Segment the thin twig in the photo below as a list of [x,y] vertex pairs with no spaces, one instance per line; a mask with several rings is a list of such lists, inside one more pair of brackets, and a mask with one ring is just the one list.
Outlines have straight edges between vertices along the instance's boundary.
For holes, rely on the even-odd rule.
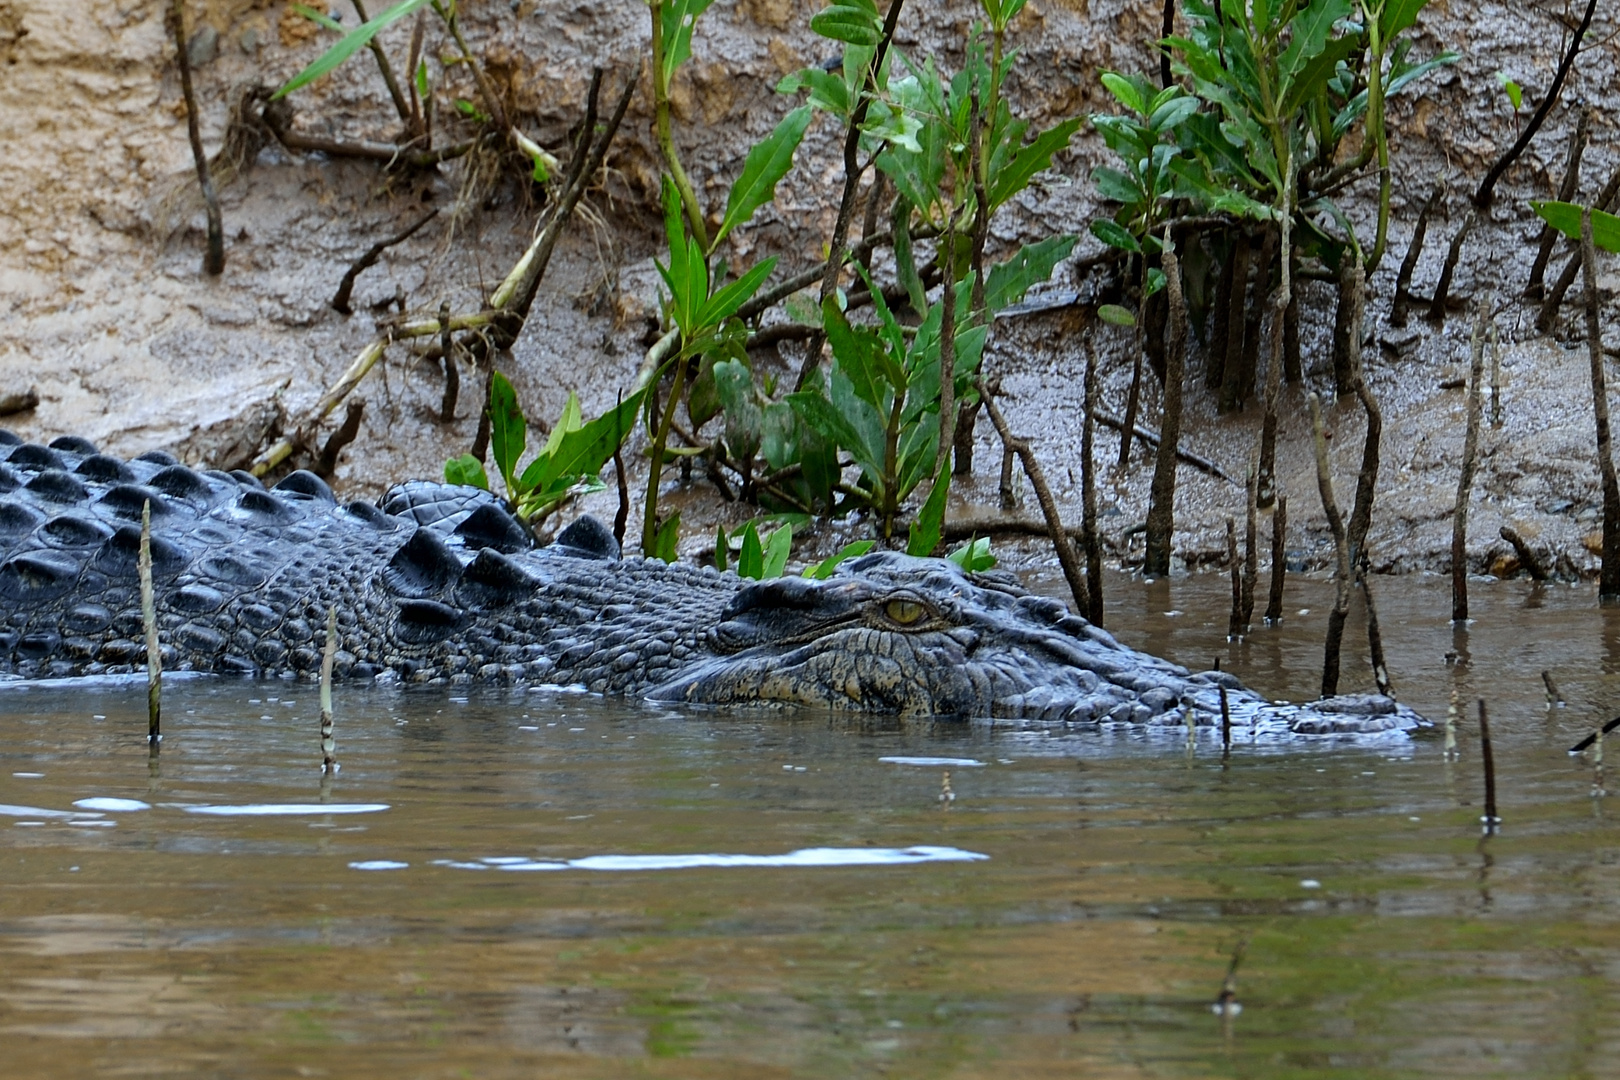
[[433,209],[402,231],[373,245],[350,266],[341,279],[339,287],[331,302],[331,308],[346,316],[352,314],[350,303],[353,286],[359,274],[373,266],[384,251],[407,240],[440,213],[437,207]]
[[978,390],[992,421],[1005,446],[1017,454],[1037,495],[1060,566],[1069,585],[1077,610],[1088,610],[1087,589],[1068,534],[1065,530],[1043,471],[1027,441],[1012,434],[1010,428],[981,376],[978,382]]
[[206,154],[201,139],[199,113],[193,87],[184,15],[184,0],[171,0],[168,15],[176,51],[187,115],[188,133],[207,216],[207,246],[203,266],[204,272],[211,276],[221,275],[225,264],[222,217]]
[[1559,97],[1584,37],[1592,21],[1598,0],[1590,0],[1580,23],[1575,30],[1546,95],[1515,143],[1488,171],[1473,197],[1474,206],[1484,209],[1489,206],[1493,198],[1495,185],[1506,170],[1523,152],[1537,133]]

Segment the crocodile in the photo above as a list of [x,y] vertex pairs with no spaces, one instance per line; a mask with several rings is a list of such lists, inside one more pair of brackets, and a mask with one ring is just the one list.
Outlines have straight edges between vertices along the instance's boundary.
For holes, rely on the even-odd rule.
[[1225,712],[1240,737],[1405,734],[1429,722],[1388,698],[1360,695],[1298,705],[1268,702],[1227,672],[1194,672],[1125,646],[1054,599],[1033,595],[1004,573],[969,574],[950,562],[881,551],[846,560],[825,581],[796,577],[753,582],[716,569],[623,556],[607,527],[585,515],[540,547],[500,499],[480,489],[414,480],[391,488],[379,502],[339,502],[323,479],[299,470],[268,489],[250,473],[193,470],[160,450],[122,461],[71,435],[40,446],[0,429],[0,678],[33,679],[130,674],[146,665],[137,568],[143,510],[149,509],[157,617],[164,670],[312,678],[321,666],[328,615],[335,608],[338,676],[400,682],[563,685],[684,705],[799,706],[916,718],[974,718],[1151,728],[1212,727]]

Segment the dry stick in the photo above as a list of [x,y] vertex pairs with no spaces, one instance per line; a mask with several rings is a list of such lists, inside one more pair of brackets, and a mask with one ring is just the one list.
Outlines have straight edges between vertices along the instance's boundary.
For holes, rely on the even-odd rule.
[[1370,656],[1376,686],[1380,694],[1393,699],[1395,694],[1388,672],[1377,611],[1370,585],[1370,577],[1367,557],[1364,548],[1356,577],[1362,589],[1367,612],[1367,624]]
[[1278,232],[1267,227],[1254,268],[1254,302],[1246,305],[1243,345],[1238,362],[1235,366],[1229,363],[1225,372],[1222,393],[1222,406],[1229,410],[1242,410],[1253,395],[1259,358],[1261,322],[1266,309],[1264,301],[1268,291],[1271,270],[1278,247]]
[[1601,294],[1597,271],[1590,210],[1582,210],[1581,250],[1586,288],[1586,325],[1593,391],[1597,449],[1602,480],[1604,511],[1599,596],[1600,604],[1620,602],[1620,490],[1612,455],[1608,404],[1601,338]]
[[1592,746],[1598,736],[1611,734],[1616,728],[1620,728],[1620,716],[1605,724],[1592,735],[1587,736],[1569,749],[1568,753],[1572,754],[1579,753]]
[[1444,322],[1450,286],[1463,244],[1478,218],[1474,210],[1470,210],[1465,217],[1463,224],[1452,240],[1429,306],[1426,316],[1429,321]]
[[1406,326],[1411,302],[1415,299],[1410,291],[1410,283],[1425,245],[1428,222],[1431,214],[1440,201],[1445,189],[1442,182],[1436,180],[1416,220],[1413,235],[1406,254],[1398,271],[1390,316],[1390,324],[1398,328]]
[[1494,186],[1505,171],[1527,147],[1539,129],[1559,97],[1582,41],[1593,19],[1597,0],[1589,0],[1585,13],[1571,40],[1558,68],[1552,84],[1542,102],[1514,145],[1490,168],[1473,197],[1474,205],[1482,209],[1490,205],[1494,192]]
[[330,773],[337,768],[333,735],[332,682],[337,644],[336,621],[336,607],[330,606],[326,629],[326,637],[320,673],[319,693],[321,746],[323,755],[323,771]]
[[365,406],[365,399],[356,399],[348,402],[344,421],[327,439],[312,465],[313,471],[324,477],[330,478],[335,470],[338,457],[342,450],[356,439],[363,417]]
[[[1174,33],[1175,10],[1176,10],[1175,0],[1164,0],[1162,25],[1161,40],[1171,37]],[[1173,79],[1170,50],[1166,47],[1160,45],[1160,71],[1162,88],[1169,88]]]
[[1526,570],[1534,582],[1546,582],[1549,578],[1548,571],[1518,532],[1512,528],[1504,525],[1500,528],[1499,535],[1513,547],[1522,568]]
[[1325,514],[1334,540],[1337,560],[1335,603],[1329,617],[1325,649],[1321,697],[1333,697],[1337,692],[1343,631],[1349,605],[1351,582],[1351,569],[1345,525],[1334,496],[1320,398],[1313,391],[1308,398],[1312,422],[1318,483]]
[[151,548],[150,499],[143,501],[140,542],[137,566],[143,627],[147,654],[148,680],[149,745],[155,753],[161,738],[160,722],[161,712],[161,678],[162,662],[156,615]]
[[1354,256],[1354,252],[1347,252],[1342,259],[1337,279],[1338,293],[1332,341],[1332,362],[1336,395],[1350,394],[1360,374],[1360,357],[1365,306],[1365,274],[1361,259]]
[[600,168],[606,153],[625,115],[638,83],[635,78],[629,78],[601,135],[593,144],[586,140],[589,152],[572,185],[564,192],[551,219],[491,300],[491,306],[508,310],[512,315],[503,328],[503,335],[514,341],[525,322],[557,242],[585,191]]
[[1118,429],[1120,433],[1119,452],[1116,469],[1122,472],[1127,469],[1133,430],[1136,424],[1140,402],[1144,337],[1145,331],[1143,327],[1145,308],[1145,302],[1139,306],[1136,329],[1133,335],[1131,351],[1133,358],[1132,376],[1127,397],[1125,416]]
[[484,137],[467,140],[438,150],[413,150],[407,146],[363,140],[338,140],[293,131],[289,125],[289,111],[268,106],[263,112],[262,117],[279,142],[288,150],[323,153],[329,156],[357,158],[382,162],[390,166],[402,165],[417,168],[425,168],[465,156],[478,146]]
[[1550,670],[1542,670],[1541,675],[1545,687],[1547,708],[1561,707],[1565,706],[1565,700],[1551,674]]
[[[1227,690],[1223,682],[1219,687],[1219,697],[1221,709],[1221,730],[1223,758],[1230,754],[1232,725]],[[1217,662],[1216,670],[1220,670]]]
[[1484,776],[1485,794],[1483,829],[1485,835],[1492,835],[1496,833],[1501,820],[1497,812],[1495,773],[1494,758],[1485,701],[1481,698],[1478,703],[1483,771]]
[[[1576,128],[1571,139],[1566,167],[1557,197],[1560,202],[1571,202],[1577,192],[1582,158],[1587,142],[1592,110],[1584,107],[1579,113]],[[1528,282],[1523,294],[1526,299],[1542,299],[1545,289],[1544,274],[1555,244],[1561,234],[1550,225],[1544,223],[1538,241],[1538,250],[1530,271]]]
[[1279,625],[1283,620],[1283,597],[1286,569],[1287,497],[1279,495],[1272,518],[1272,560],[1268,604],[1264,618],[1268,625]]
[[[1575,250],[1567,260],[1557,280],[1547,294],[1537,315],[1536,330],[1542,334],[1550,333],[1560,307],[1582,267],[1582,253],[1578,244]],[[1595,209],[1613,212],[1615,200],[1620,199],[1620,168],[1616,168],[1593,204]]]
[[1249,937],[1240,939],[1234,951],[1225,977],[1215,1005],[1218,1012],[1225,1016],[1230,1016],[1235,1013],[1237,1005],[1237,973],[1249,943]]
[[1205,352],[1204,385],[1210,391],[1218,391],[1223,379],[1231,310],[1234,263],[1237,247],[1234,241],[1220,260],[1215,282],[1215,293],[1212,304],[1213,316]]
[[989,394],[982,375],[978,382],[978,390],[993,423],[1004,444],[1017,454],[1035,492],[1048,526],[1049,533],[1061,567],[1071,590],[1077,610],[1087,610],[1087,588],[1070,540],[1059,515],[1056,504],[1038,461],[1027,441],[1013,435],[993,397]]
[[1453,531],[1451,551],[1452,571],[1452,623],[1466,623],[1468,615],[1466,536],[1471,490],[1477,463],[1478,433],[1481,409],[1480,383],[1482,378],[1485,305],[1481,303],[1471,341],[1471,360],[1464,446],[1453,518]]
[[1240,641],[1244,635],[1244,626],[1242,620],[1242,562],[1239,557],[1234,519],[1228,515],[1226,519],[1226,551],[1231,587],[1231,606],[1229,617],[1227,641]]
[[175,46],[187,116],[188,133],[207,216],[207,245],[203,267],[204,272],[212,276],[221,274],[225,264],[222,217],[206,154],[202,143],[198,110],[193,88],[184,16],[184,0],[171,0],[168,17]]
[[[413,114],[406,98],[396,80],[394,72],[377,36],[373,35],[368,44],[376,60],[381,74],[401,120],[410,128],[413,124]],[[353,4],[357,16],[361,23],[368,22],[370,18],[363,4],[363,0],[353,0]]]
[[418,97],[415,77],[421,55],[425,31],[425,22],[426,12],[419,10],[414,23],[407,64],[407,92],[409,96],[410,114],[408,125],[411,134],[423,136],[429,148],[431,148],[431,131],[426,121],[423,104]]
[[[1166,346],[1162,433],[1158,443],[1148,509],[1144,573],[1153,576],[1168,576],[1174,523],[1174,500],[1180,428],[1182,419],[1187,317],[1178,259],[1167,228],[1163,251],[1164,268],[1169,305],[1168,327],[1169,339]],[[1128,441],[1130,434],[1122,434],[1122,441]]]
[[[1239,482],[1213,461],[1178,446],[1175,451],[1175,456],[1180,462],[1190,465],[1215,478],[1234,484]],[[1159,435],[1137,425],[1131,430],[1134,437],[1156,451],[1163,441]],[[1122,419],[1099,409],[1095,414],[1098,424],[1123,433],[1125,425]]]
[[1239,405],[1236,401],[1230,400],[1226,391],[1235,374],[1241,371],[1245,346],[1245,333],[1247,328],[1246,307],[1250,261],[1252,245],[1247,231],[1239,229],[1230,272],[1232,276],[1222,369],[1215,385],[1220,391],[1219,407],[1222,412],[1234,411]]
[[1104,601],[1102,585],[1102,545],[1097,526],[1094,450],[1095,410],[1099,395],[1096,374],[1096,352],[1094,340],[1088,335],[1085,346],[1087,355],[1084,390],[1085,400],[1085,414],[1082,427],[1082,528],[1086,562],[1086,577],[1088,601],[1086,616],[1091,623],[1101,627],[1104,623]]
[[[862,82],[862,92],[850,118],[843,150],[845,182],[838,213],[828,247],[829,255],[822,278],[818,304],[823,304],[836,290],[841,271],[849,254],[844,250],[861,180],[865,170],[860,161],[860,147],[862,132],[873,96],[863,92],[871,85],[882,68],[905,0],[890,0],[881,35]],[[794,386],[795,391],[803,390],[813,372],[819,367],[824,335],[812,337]]]
[[[1256,476],[1256,506],[1269,508],[1275,500],[1277,491],[1275,463],[1275,448],[1278,425],[1278,410],[1283,372],[1289,361],[1285,356],[1288,314],[1293,298],[1293,271],[1290,199],[1285,197],[1279,224],[1279,248],[1281,252],[1278,287],[1270,301],[1272,320],[1268,344],[1268,360],[1259,459]],[[1286,163],[1286,191],[1292,191],[1294,179],[1294,162],[1291,154]],[[1297,326],[1294,344],[1297,350]]]
[[1291,294],[1284,318],[1284,378],[1291,385],[1297,385],[1304,380],[1299,323],[1299,297]]
[[359,274],[374,265],[386,249],[406,241],[436,216],[440,211],[436,207],[399,233],[373,245],[350,266],[343,276],[337,291],[329,305],[343,315],[353,314],[350,302],[353,287]]
[[1491,370],[1490,379],[1491,401],[1491,421],[1494,426],[1500,426],[1504,421],[1504,416],[1501,398],[1501,350],[1499,329],[1493,316],[1490,323],[1489,332],[1491,351]]
[[449,328],[450,311],[448,301],[441,301],[439,320],[441,328],[441,349],[445,378],[445,385],[442,397],[439,418],[441,423],[450,423],[453,419],[459,393],[460,383],[459,369],[456,362],[454,338]]
[[1258,474],[1252,463],[1248,477],[1246,508],[1247,515],[1241,600],[1241,613],[1242,635],[1247,636],[1251,628],[1258,574],[1258,515],[1256,479]]

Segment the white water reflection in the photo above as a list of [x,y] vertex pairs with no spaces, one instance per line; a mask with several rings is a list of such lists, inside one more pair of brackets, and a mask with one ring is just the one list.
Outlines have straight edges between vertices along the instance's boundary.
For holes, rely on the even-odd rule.
[[886,756],[878,758],[880,762],[899,765],[931,767],[983,767],[987,763],[975,759],[931,756]]
[[163,804],[167,807],[182,810],[187,813],[214,816],[295,816],[304,815],[372,813],[389,810],[390,804],[348,803],[284,803],[280,804],[207,805]]
[[569,860],[550,860],[521,857],[487,857],[474,861],[434,860],[433,865],[465,870],[554,871],[577,869],[600,871],[630,871],[758,867],[831,867],[905,865],[935,862],[962,862],[988,860],[988,855],[945,846],[917,845],[905,848],[806,848],[779,855],[722,854],[718,853],[655,855],[598,855]]

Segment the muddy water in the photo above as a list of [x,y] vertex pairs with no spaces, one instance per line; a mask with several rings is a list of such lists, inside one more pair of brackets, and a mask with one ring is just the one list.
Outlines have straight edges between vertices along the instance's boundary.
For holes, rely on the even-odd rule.
[[[0,1039],[7,1076],[983,1076],[1611,1076],[1620,1046],[1620,845],[1611,807],[1591,797],[1591,769],[1563,749],[1620,705],[1620,623],[1597,612],[1590,588],[1476,585],[1474,627],[1454,639],[1443,581],[1383,581],[1380,607],[1399,691],[1416,706],[1442,717],[1452,682],[1491,700],[1505,832],[1480,846],[1478,742],[1465,726],[1460,762],[1443,762],[1440,740],[1221,751],[1129,735],[964,726],[845,725],[823,717],[670,711],[564,693],[338,691],[340,775],[320,780],[313,690],[304,684],[195,681],[170,685],[163,755],[149,768],[139,689],[8,689],[0,692]],[[1275,696],[1308,697],[1317,683],[1326,589],[1291,585],[1288,623],[1238,647],[1224,642],[1226,583],[1206,577],[1151,585],[1111,581],[1110,627],[1124,639],[1202,665],[1214,656]],[[1223,1020],[1210,1007],[1240,941],[1239,1014]],[[1538,677],[1552,668],[1570,704],[1549,714]]]

